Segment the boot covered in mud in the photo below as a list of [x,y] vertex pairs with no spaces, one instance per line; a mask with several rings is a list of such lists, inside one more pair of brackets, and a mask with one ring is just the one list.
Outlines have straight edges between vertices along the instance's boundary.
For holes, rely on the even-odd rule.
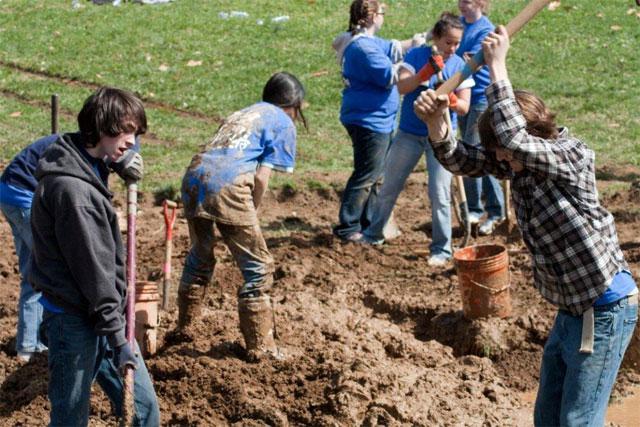
[[192,284],[186,286],[181,284],[178,290],[178,297],[177,301],[179,310],[177,327],[171,337],[173,341],[189,342],[194,341],[196,336],[195,325],[196,320],[200,317],[205,294],[206,287]]
[[275,342],[274,333],[274,316],[271,301],[269,295],[261,295],[256,297],[245,297],[239,298],[238,308],[239,312],[240,327],[245,343],[247,353],[249,361],[255,361],[265,356],[270,356],[280,359],[281,355]]

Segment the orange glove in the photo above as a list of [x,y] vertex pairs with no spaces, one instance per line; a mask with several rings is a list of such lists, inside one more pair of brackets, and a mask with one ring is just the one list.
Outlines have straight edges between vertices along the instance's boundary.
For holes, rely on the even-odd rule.
[[451,92],[449,95],[449,109],[456,108],[458,100],[458,99],[454,92]]
[[432,75],[436,74],[444,69],[444,63],[443,59],[441,55],[432,55],[427,63],[419,70],[417,74],[421,82],[427,81]]

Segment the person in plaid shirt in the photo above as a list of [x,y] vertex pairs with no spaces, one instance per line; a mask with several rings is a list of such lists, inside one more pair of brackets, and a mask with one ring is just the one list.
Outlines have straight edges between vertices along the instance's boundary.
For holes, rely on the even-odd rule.
[[567,128],[557,128],[552,114],[540,98],[529,92],[512,90],[505,63],[510,39],[503,26],[485,38],[483,49],[492,82],[486,91],[490,106],[478,122],[482,145],[473,147],[457,141],[448,133],[443,114],[449,99],[445,96],[437,97],[434,91],[423,92],[414,104],[415,112],[428,125],[430,141],[439,161],[454,174],[473,176],[491,175],[511,180],[516,217],[526,245],[532,256],[535,285],[544,298],[560,308],[544,349],[540,375],[540,383],[534,411],[534,423],[538,426],[560,425],[577,426],[603,425],[609,397],[622,359],[631,339],[638,317],[638,290],[620,249],[612,215],[599,204],[595,182],[594,152],[582,142],[571,136]]

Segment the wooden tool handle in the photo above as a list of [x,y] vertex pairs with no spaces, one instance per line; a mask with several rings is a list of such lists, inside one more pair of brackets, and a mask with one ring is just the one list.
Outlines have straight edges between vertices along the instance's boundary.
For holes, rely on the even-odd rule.
[[[484,58],[483,51],[479,50],[467,63],[462,71],[457,72],[444,83],[435,91],[437,95],[447,94],[453,91],[467,78],[471,75],[484,64]],[[548,4],[552,0],[533,0],[524,7],[519,14],[515,17],[506,25],[507,32],[511,38],[519,31]]]

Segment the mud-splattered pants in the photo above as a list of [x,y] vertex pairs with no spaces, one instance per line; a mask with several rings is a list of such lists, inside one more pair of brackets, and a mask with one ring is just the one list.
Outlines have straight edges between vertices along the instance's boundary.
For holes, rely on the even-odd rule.
[[191,242],[191,249],[186,259],[181,281],[181,286],[187,286],[193,284],[205,286],[209,283],[213,274],[216,261],[214,251],[216,240],[214,233],[214,225],[216,225],[225,243],[228,247],[243,275],[244,283],[238,293],[240,297],[256,296],[266,293],[271,287],[273,280],[273,258],[269,252],[261,231],[259,224],[247,225],[232,225],[214,222],[213,220],[201,218],[188,219]]

